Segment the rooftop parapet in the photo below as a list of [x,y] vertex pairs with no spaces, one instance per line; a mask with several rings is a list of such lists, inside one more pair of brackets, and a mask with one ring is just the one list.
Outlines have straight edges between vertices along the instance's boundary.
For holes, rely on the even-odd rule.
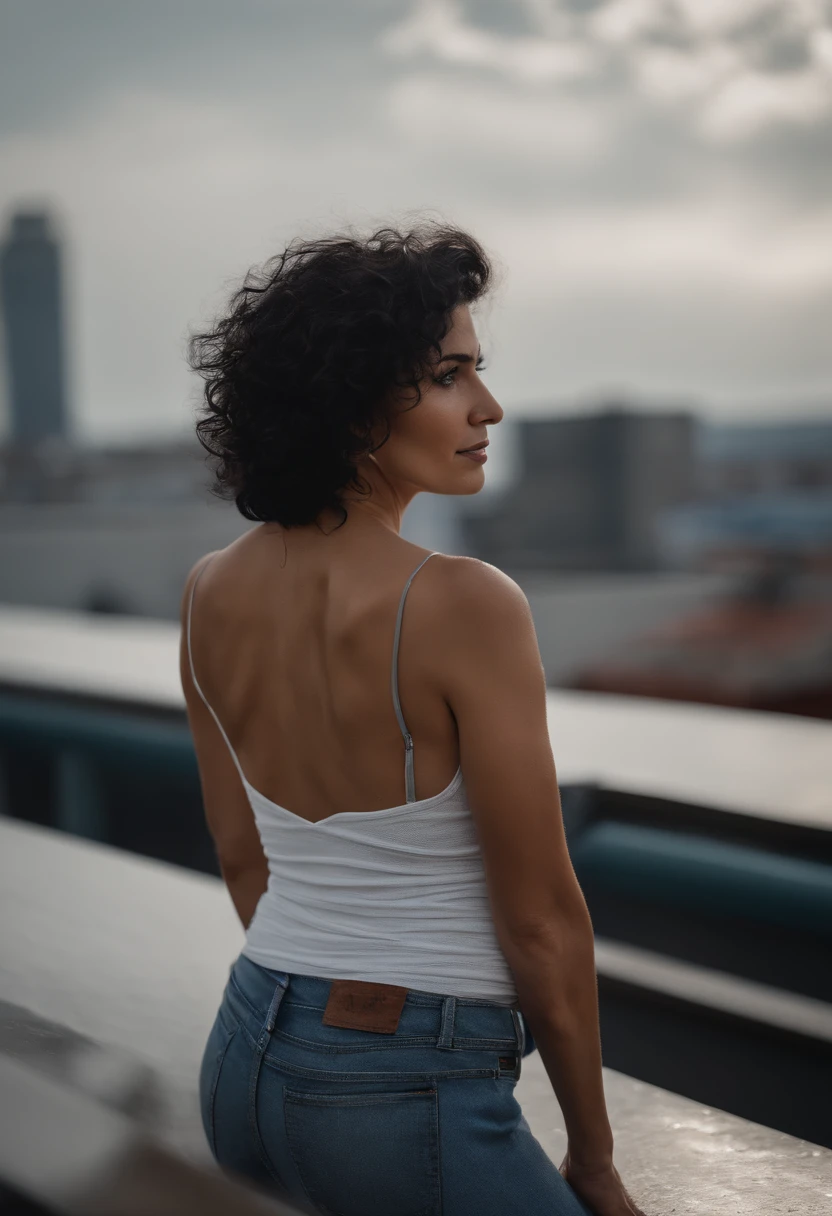
[[[200,1124],[196,1088],[200,1056],[231,964],[242,944],[242,929],[220,881],[39,828],[0,820],[0,917],[8,930],[0,940],[0,991],[19,1009],[0,1011],[0,1061],[10,1053],[91,1098],[131,1118],[136,1129],[155,1132],[161,1148],[199,1169],[213,1169]],[[618,1164],[635,1198],[650,1216],[718,1216],[774,1216],[790,1210],[809,1216],[827,1213],[832,1192],[832,1151],[743,1120],[606,1069],[605,1083],[616,1139]],[[516,1093],[531,1127],[553,1160],[560,1161],[565,1145],[564,1123],[537,1053],[527,1056]],[[110,1064],[81,1069],[67,1061],[97,1051]],[[599,971],[615,965],[614,953],[599,951]],[[5,1086],[3,1120],[15,1115],[7,1105],[14,1092]],[[632,959],[627,964],[630,984],[635,978]]]

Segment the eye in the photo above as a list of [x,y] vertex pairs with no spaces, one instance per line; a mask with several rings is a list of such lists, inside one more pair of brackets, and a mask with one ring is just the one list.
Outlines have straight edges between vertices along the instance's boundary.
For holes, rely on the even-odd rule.
[[441,376],[436,378],[435,377],[436,383],[445,387],[451,387],[454,382],[456,373],[458,370],[458,365],[457,365]]
[[[445,387],[452,387],[459,369],[459,365],[456,365],[441,376],[435,378],[435,382]],[[475,366],[475,370],[478,372],[484,371],[487,367],[481,359]]]

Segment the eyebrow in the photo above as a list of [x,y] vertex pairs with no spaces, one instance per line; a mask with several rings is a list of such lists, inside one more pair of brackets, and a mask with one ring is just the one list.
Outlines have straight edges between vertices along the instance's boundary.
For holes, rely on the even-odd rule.
[[[436,363],[441,363],[446,361],[453,360],[465,363],[469,363],[474,361],[471,355],[467,353],[451,353],[441,356]],[[479,348],[476,362],[479,362],[482,358],[482,350]]]

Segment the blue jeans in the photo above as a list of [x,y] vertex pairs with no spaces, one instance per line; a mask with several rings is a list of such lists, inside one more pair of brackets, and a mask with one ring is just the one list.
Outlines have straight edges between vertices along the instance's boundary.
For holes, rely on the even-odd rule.
[[244,1176],[305,1211],[336,1216],[458,1216],[588,1216],[588,1211],[535,1139],[514,1096],[526,1040],[521,1015],[506,1006],[409,990],[395,1033],[347,1029],[321,1024],[331,985],[328,979],[270,971],[240,955],[234,964],[204,1052],[199,1081],[202,1121],[213,1155],[223,1168]]

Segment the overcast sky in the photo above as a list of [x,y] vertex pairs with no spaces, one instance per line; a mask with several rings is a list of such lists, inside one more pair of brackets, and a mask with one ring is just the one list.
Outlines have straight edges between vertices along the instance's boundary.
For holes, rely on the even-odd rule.
[[186,334],[218,310],[248,267],[279,251],[289,239],[357,223],[363,227],[425,211],[468,227],[500,261],[503,283],[480,325],[489,384],[510,416],[590,407],[611,392],[653,408],[684,405],[726,419],[832,412],[832,0],[260,0],[3,0],[0,19],[0,212],[4,225],[14,207],[47,204],[55,210],[65,242],[73,409],[79,431],[94,441],[187,431],[198,386],[183,361]]

